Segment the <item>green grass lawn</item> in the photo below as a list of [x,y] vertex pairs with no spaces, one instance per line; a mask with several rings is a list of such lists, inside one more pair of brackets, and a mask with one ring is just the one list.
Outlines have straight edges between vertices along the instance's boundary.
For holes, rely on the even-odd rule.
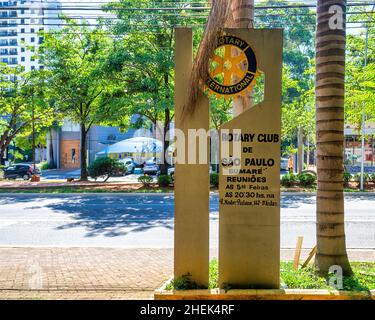
[[[283,288],[296,289],[336,289],[328,284],[328,278],[321,277],[317,276],[315,268],[311,266],[307,267],[307,268],[295,270],[293,267],[293,262],[281,262],[281,283]],[[353,262],[351,263],[354,273],[353,277],[344,277],[342,290],[347,291],[367,291],[375,289],[375,262]],[[187,275],[179,279],[174,280],[165,288],[168,290],[178,290],[199,289],[196,283],[190,280],[190,276]],[[218,261],[214,259],[210,262],[209,271],[210,273],[209,288],[213,289],[218,287]],[[228,285],[226,289],[231,289],[230,285]]]
[[[314,267],[309,267],[304,269],[294,270],[292,262],[282,262],[281,267],[281,282],[291,289],[297,288],[304,289],[333,289],[328,284],[328,279],[317,276]],[[348,291],[367,291],[375,289],[375,263],[365,262],[352,262],[351,264],[353,269],[354,275],[350,277],[343,277],[343,290]]]

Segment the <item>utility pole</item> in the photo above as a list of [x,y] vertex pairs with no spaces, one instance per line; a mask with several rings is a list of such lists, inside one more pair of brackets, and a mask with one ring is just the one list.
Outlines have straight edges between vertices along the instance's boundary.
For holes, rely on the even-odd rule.
[[35,137],[35,110],[34,105],[33,103],[32,114],[32,135],[33,153],[33,175],[31,179],[32,181],[36,181],[36,154]]
[[306,158],[307,166],[307,170],[309,170],[310,160],[310,145],[309,134],[308,132],[306,137],[307,147],[307,152],[306,157],[307,159]]
[[31,100],[32,106],[32,138],[33,158],[33,171],[31,179],[31,182],[38,182],[40,181],[40,177],[36,175],[36,147],[35,120],[35,113],[34,92],[34,88],[32,91],[32,102]]
[[[365,131],[365,106],[363,101],[362,106],[362,129],[361,150],[361,163],[360,184],[360,190],[363,191],[364,189],[364,169],[365,147],[365,137],[364,139]],[[365,74],[367,66],[368,54],[368,47],[369,29],[369,25],[372,20],[372,15],[371,15],[367,24],[366,25],[365,43],[364,54],[364,74]],[[371,12],[374,12],[375,6],[375,5],[374,5]]]
[[[361,127],[362,127],[361,148],[361,167],[360,186],[360,190],[363,191],[364,189],[364,168],[365,148],[365,136],[364,138],[365,132],[365,106],[363,101],[362,106],[362,123]],[[366,29],[365,47],[364,54],[364,73],[366,70],[367,64],[368,44],[368,26],[367,24]]]
[[303,134],[303,130],[301,126],[299,126],[298,129],[298,153],[297,157],[298,163],[297,170],[298,168],[298,173],[300,173],[304,170],[303,165],[304,167],[304,153]]

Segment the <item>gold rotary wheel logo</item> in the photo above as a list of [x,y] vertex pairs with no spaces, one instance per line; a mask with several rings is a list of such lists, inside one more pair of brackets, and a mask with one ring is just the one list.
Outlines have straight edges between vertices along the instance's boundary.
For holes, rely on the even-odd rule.
[[254,52],[250,45],[245,41],[235,36],[228,35],[224,35],[219,38],[218,45],[210,62],[209,74],[209,78],[204,87],[206,91],[208,90],[209,94],[213,94],[227,98],[234,97],[235,99],[239,95],[245,95],[246,91],[251,91],[251,88],[255,85],[256,77],[260,75],[257,69],[257,60]]

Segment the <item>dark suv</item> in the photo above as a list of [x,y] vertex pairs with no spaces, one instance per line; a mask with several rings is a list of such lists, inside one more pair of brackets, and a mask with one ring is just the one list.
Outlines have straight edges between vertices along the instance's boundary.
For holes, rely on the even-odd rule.
[[[33,167],[32,165],[22,164],[15,164],[17,165],[12,165],[8,167],[4,170],[4,178],[9,179],[13,179],[22,178],[25,180],[29,180],[33,174]],[[40,170],[36,167],[36,174],[40,175],[41,174]]]

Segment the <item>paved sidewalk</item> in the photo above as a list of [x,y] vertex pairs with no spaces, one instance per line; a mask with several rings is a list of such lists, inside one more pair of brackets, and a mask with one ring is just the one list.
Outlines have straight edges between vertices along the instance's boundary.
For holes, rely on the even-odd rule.
[[[132,249],[98,248],[9,248],[1,247],[0,252],[0,299],[152,299],[154,290],[162,285],[173,274],[173,249]],[[349,256],[352,261],[375,261],[375,250],[349,250]],[[293,260],[294,249],[283,249],[281,253],[282,260]],[[302,260],[307,256],[309,250],[302,250]],[[217,255],[217,251],[211,251],[212,258]]]
[[101,248],[0,248],[0,298],[29,298],[36,299],[40,298],[47,299],[76,298],[81,299],[85,298],[90,299],[95,297],[104,299],[115,298],[152,299],[154,290],[162,285],[172,275],[172,249],[123,249]]

